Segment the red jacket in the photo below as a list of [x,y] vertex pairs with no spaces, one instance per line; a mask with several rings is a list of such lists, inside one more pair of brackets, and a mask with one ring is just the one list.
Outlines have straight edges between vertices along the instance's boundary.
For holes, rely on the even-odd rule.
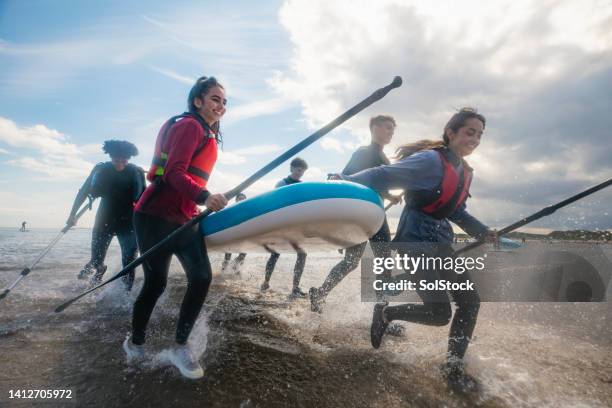
[[[163,148],[169,154],[165,167],[165,171],[161,179],[163,183],[153,183],[149,185],[142,195],[136,206],[135,211],[159,217],[178,224],[184,224],[199,212],[195,201],[204,189],[191,176],[187,170],[191,163],[197,148],[208,141],[208,134],[198,122],[193,117],[185,117],[174,124],[168,133]],[[166,129],[171,123],[165,123],[158,135],[159,141]]]

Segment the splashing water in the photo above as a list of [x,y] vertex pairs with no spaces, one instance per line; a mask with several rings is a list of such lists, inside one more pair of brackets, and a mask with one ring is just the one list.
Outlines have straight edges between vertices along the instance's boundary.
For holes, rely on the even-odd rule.
[[[0,373],[0,406],[32,406],[32,400],[8,400],[9,389],[72,389],[73,403],[79,406],[218,406],[269,407],[293,405],[342,407],[467,406],[505,407],[510,406],[612,407],[612,359],[611,312],[610,303],[584,304],[483,304],[475,334],[467,356],[469,370],[484,386],[479,396],[460,396],[447,391],[438,369],[444,358],[449,327],[430,327],[405,323],[403,336],[385,336],[380,350],[371,349],[369,338],[372,304],[360,302],[360,271],[353,272],[330,293],[323,314],[311,313],[307,300],[288,301],[295,255],[281,254],[267,294],[260,293],[267,253],[249,253],[240,273],[217,274],[189,342],[205,368],[205,378],[195,381],[184,379],[168,361],[168,352],[173,343],[175,326],[187,279],[177,261],[172,263],[167,289],[158,302],[147,333],[147,361],[138,365],[128,365],[120,345],[130,330],[131,309],[143,280],[139,269],[133,291],[127,294],[119,280],[79,302],[61,314],[51,312],[57,304],[85,289],[87,283],[75,277],[88,258],[90,230],[72,230],[22,283],[0,304],[0,347],[3,363]],[[0,229],[0,284],[2,288],[13,280],[24,265],[45,247],[56,231],[35,231],[25,234]],[[331,251],[309,253],[301,289],[320,285],[330,268],[342,257]],[[120,269],[119,248],[114,241],[109,251],[107,277]],[[210,254],[214,270],[219,271],[223,254]],[[46,406],[66,406],[66,401],[45,401]]]

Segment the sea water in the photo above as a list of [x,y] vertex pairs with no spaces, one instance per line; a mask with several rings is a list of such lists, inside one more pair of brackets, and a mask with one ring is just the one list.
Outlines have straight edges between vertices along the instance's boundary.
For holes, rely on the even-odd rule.
[[[215,275],[207,300],[189,341],[201,359],[207,375],[198,381],[184,379],[169,363],[166,355],[173,342],[175,325],[187,281],[178,262],[173,260],[167,289],[157,304],[150,323],[147,340],[148,360],[137,366],[127,365],[121,344],[130,329],[131,309],[142,283],[142,273],[139,267],[133,292],[126,294],[119,279],[76,303],[62,313],[54,314],[55,306],[87,289],[87,282],[75,278],[89,257],[91,229],[71,230],[0,304],[0,406],[183,407],[187,406],[336,407],[474,406],[497,407],[536,406],[565,407],[612,407],[612,311],[609,303],[482,303],[473,340],[467,355],[468,370],[484,385],[480,395],[462,396],[448,392],[439,371],[447,345],[448,327],[431,327],[405,323],[402,336],[385,336],[380,350],[371,349],[369,331],[373,304],[360,301],[360,270],[354,271],[330,293],[322,314],[311,313],[308,300],[289,301],[295,254],[282,254],[272,277],[270,291],[259,293],[268,254],[262,251],[249,253],[239,275],[231,271],[219,273],[223,253],[210,254]],[[33,229],[26,233],[2,228],[0,232],[0,289],[10,284],[59,232]],[[343,257],[332,249],[308,254],[301,285],[303,290],[320,285],[331,267]],[[72,399],[52,400],[8,399],[11,391],[32,389],[71,390]],[[106,261],[109,267],[106,278],[120,270],[120,247],[113,240]]]

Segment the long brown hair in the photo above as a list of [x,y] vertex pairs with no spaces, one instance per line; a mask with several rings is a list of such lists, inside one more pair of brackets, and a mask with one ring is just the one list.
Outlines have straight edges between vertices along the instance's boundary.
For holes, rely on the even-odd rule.
[[476,109],[467,107],[463,107],[453,115],[444,128],[441,140],[432,140],[426,139],[400,146],[396,149],[395,160],[401,160],[417,152],[424,150],[429,150],[439,148],[448,145],[449,141],[446,133],[447,129],[451,129],[453,132],[457,132],[460,128],[464,126],[466,121],[473,118],[480,120],[483,124],[483,130],[486,125],[486,120],[484,116],[478,113]]

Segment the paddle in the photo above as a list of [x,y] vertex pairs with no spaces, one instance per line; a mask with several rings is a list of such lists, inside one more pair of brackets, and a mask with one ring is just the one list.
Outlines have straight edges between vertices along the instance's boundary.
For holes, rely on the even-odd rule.
[[[231,199],[284,162],[316,141],[344,122],[364,109],[387,95],[392,89],[397,88],[402,84],[402,78],[396,75],[391,84],[379,89],[335,119],[291,148],[258,171],[234,188],[224,194],[227,199]],[[58,306],[55,310],[56,313],[60,313],[73,303],[88,294],[127,274],[129,271],[143,263],[145,259],[183,231],[195,225],[213,212],[207,209],[199,214],[183,225],[175,230],[165,238],[152,247],[138,258],[130,263],[114,276],[106,281],[90,289]]]
[[[541,210],[512,224],[496,232],[499,237],[538,219],[553,213],[558,209],[568,205],[578,200],[605,188],[612,184],[612,179],[610,179],[562,201],[544,208]],[[479,240],[455,251],[452,256],[455,256],[473,249],[481,245],[487,241],[485,240]],[[393,276],[388,282],[398,282],[400,281],[410,274],[409,272],[404,272]],[[396,296],[404,292],[401,290],[395,291],[385,291],[385,294],[391,296]]]
[[[28,275],[35,266],[52,248],[65,234],[69,230],[71,229],[73,225],[69,225],[67,224],[60,232],[29,266],[24,268],[21,272],[19,277],[8,287],[0,294],[0,300],[6,297],[11,290],[24,278]],[[75,225],[78,220],[87,210],[91,209],[92,204],[93,200],[90,199],[89,203],[79,210],[79,211],[75,216]]]
[[[504,235],[527,224],[546,216],[550,215],[558,209],[568,205],[574,202],[609,186],[612,184],[612,178],[566,199],[556,204],[548,206],[537,212],[497,231],[498,236]],[[483,240],[478,240],[454,252],[455,256],[459,254],[473,249],[481,245],[487,241]]]

